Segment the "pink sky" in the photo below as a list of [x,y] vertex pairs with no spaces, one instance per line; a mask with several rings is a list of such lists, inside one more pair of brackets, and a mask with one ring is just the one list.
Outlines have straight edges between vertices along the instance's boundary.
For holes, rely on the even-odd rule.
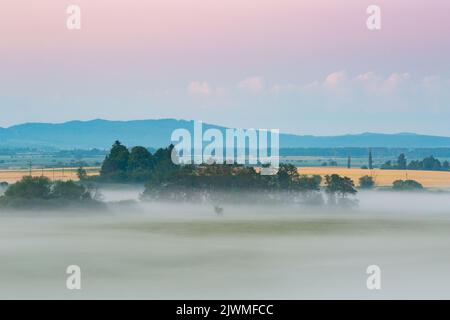
[[[174,92],[168,101],[160,101],[167,109],[165,114],[152,107],[138,106],[132,115],[136,117],[171,116],[188,116],[190,112],[180,112],[174,105],[183,101],[186,87],[194,81],[211,83],[220,88],[229,86],[251,77],[262,77],[273,83],[311,83],[325,78],[334,72],[344,70],[354,76],[368,72],[374,72],[387,77],[394,73],[407,73],[420,78],[435,75],[449,78],[450,34],[450,1],[446,0],[344,0],[340,1],[270,0],[47,0],[3,0],[0,12],[0,84],[8,101],[32,114],[34,110],[30,101],[38,101],[42,104],[58,101],[58,105],[64,105],[71,89],[78,94],[69,96],[81,110],[87,99],[102,101],[102,95],[116,93],[116,100],[139,103],[134,92]],[[369,32],[366,27],[366,7],[373,3],[382,8],[382,31]],[[66,7],[70,4],[80,5],[82,12],[82,30],[69,32],[66,27]],[[85,118],[108,116],[102,108],[89,106],[87,113],[61,112],[53,120],[64,120],[70,117]],[[20,115],[4,118],[0,125],[41,119],[33,115],[28,119],[19,111]],[[119,118],[124,115],[111,110],[111,117]],[[194,107],[192,118],[199,117]],[[208,113],[205,118],[215,120]],[[245,104],[242,99],[235,104]],[[253,104],[259,101],[245,101]]]
[[[78,0],[73,1],[47,0],[34,1],[26,0],[5,0],[0,11],[0,31],[2,60],[14,68],[39,68],[51,62],[51,66],[58,67],[62,64],[66,65],[69,59],[81,57],[81,67],[110,67],[109,62],[114,61],[117,68],[141,65],[156,66],[175,64],[186,72],[204,72],[220,63],[225,69],[247,67],[260,68],[261,64],[297,64],[329,60],[331,55],[344,64],[370,63],[369,59],[382,59],[388,56],[392,62],[420,56],[441,58],[449,53],[448,31],[450,27],[450,3],[445,0],[417,1],[405,0],[347,0],[343,1],[261,0],[235,0],[219,1],[203,0]],[[375,2],[382,7],[383,13],[383,30],[378,33],[369,33],[365,26],[365,8]],[[65,30],[65,8],[72,3],[79,5],[82,10],[82,30],[78,33]]]

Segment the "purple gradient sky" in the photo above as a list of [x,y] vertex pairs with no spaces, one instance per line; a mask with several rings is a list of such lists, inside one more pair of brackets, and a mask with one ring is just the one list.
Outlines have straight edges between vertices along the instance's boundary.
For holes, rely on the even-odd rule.
[[[345,0],[339,1],[261,0],[87,0],[3,0],[0,14],[0,126],[33,121],[59,122],[68,120],[102,118],[123,120],[168,117],[195,119],[231,126],[277,128],[289,132],[325,135],[371,131],[392,132],[404,131],[435,134],[450,135],[450,2],[446,0]],[[372,3],[382,8],[382,31],[372,32],[366,29],[366,8]],[[66,30],[66,7],[70,4],[80,5],[82,12],[82,28],[79,32]]]

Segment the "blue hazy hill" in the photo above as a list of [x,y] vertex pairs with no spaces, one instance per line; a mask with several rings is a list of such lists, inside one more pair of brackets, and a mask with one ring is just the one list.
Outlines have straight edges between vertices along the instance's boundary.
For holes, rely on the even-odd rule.
[[[193,121],[170,119],[158,119],[156,120],[112,121],[107,120],[73,121],[58,124],[44,123],[29,123],[17,125],[7,128],[0,128],[0,148],[35,147],[49,147],[63,149],[86,149],[97,148],[104,149],[109,148],[116,139],[129,146],[140,145],[153,148],[169,145],[172,132],[181,127],[193,132]],[[389,134],[370,133],[352,135],[323,136],[280,134],[280,148],[326,148],[349,147],[375,147],[398,148],[427,148],[450,147],[450,137],[423,135],[408,133]],[[208,124],[204,124],[203,129],[215,128],[225,132],[225,127]]]

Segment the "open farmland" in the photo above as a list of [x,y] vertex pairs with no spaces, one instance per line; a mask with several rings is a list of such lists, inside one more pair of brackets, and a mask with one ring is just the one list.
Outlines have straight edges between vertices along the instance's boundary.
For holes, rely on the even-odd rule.
[[[376,185],[380,187],[391,186],[395,180],[400,180],[411,179],[420,182],[424,187],[433,188],[450,188],[450,172],[436,171],[395,170],[383,170],[377,169],[369,170],[356,168],[352,169],[337,167],[299,167],[298,169],[300,174],[325,176],[326,175],[337,174],[349,177],[357,184],[360,177],[367,175],[371,175],[375,178]],[[52,180],[78,180],[77,173],[77,168],[72,167],[70,168],[40,169],[32,169],[32,176],[45,176]],[[0,170],[0,182],[4,181],[9,183],[13,183],[19,180],[24,176],[29,175],[29,170]],[[88,167],[86,169],[88,176],[99,175],[99,167]]]
[[371,170],[365,169],[353,169],[334,167],[301,167],[298,169],[300,174],[315,175],[319,175],[323,176],[327,175],[336,174],[349,177],[357,184],[360,177],[367,175],[373,176],[377,186],[381,187],[386,186],[391,186],[395,180],[402,180],[411,179],[420,182],[424,187],[433,188],[450,188],[450,172],[436,171],[426,171],[404,170],[385,170],[375,169]]
[[[70,180],[78,180],[77,173],[77,168],[69,167],[71,168],[31,169],[31,175],[35,177],[38,176],[43,176],[47,177],[52,180],[61,180],[65,181]],[[22,177],[30,175],[30,170],[0,170],[0,182],[4,182],[13,183],[22,179]],[[99,168],[93,167],[84,168],[86,171],[88,176],[97,175],[99,171]]]

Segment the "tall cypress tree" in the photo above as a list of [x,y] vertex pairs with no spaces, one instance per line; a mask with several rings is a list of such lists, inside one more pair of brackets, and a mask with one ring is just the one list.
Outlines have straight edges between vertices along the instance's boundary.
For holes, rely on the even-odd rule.
[[368,159],[369,163],[368,163],[369,165],[369,169],[373,169],[373,160],[372,153],[372,149],[369,149],[369,161]]

